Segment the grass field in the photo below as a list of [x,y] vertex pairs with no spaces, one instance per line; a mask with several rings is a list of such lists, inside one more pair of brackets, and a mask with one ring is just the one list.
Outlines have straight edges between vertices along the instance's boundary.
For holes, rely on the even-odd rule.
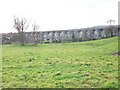
[[118,37],[114,37],[114,38],[105,39],[92,41],[84,42],[67,43],[51,44],[42,44],[37,46],[25,45],[27,46],[11,45],[3,45],[2,48],[2,78],[2,86],[5,88],[10,88],[15,87],[19,88],[26,87],[33,88],[31,87],[46,88],[89,88],[93,87],[98,88],[103,88],[118,87],[118,56],[112,53],[114,53],[118,51]]

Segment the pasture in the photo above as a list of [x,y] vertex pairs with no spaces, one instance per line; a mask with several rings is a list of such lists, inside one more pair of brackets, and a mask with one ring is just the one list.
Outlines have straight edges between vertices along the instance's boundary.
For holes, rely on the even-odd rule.
[[40,44],[37,46],[28,45],[24,46],[14,45],[3,45],[2,48],[2,87],[5,88],[14,88],[12,87],[21,88],[51,88],[93,88],[91,87],[98,88],[117,88],[118,86],[118,55],[113,53],[119,52],[118,51],[118,37],[115,37],[106,39],[83,42],[65,43],[56,43],[44,44]]

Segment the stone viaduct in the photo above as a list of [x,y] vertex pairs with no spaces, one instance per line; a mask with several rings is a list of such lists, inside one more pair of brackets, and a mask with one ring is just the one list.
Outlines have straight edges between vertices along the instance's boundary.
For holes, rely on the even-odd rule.
[[[107,38],[115,36],[119,36],[120,34],[120,28],[117,26],[107,26],[103,28],[92,27],[90,28],[77,29],[63,30],[46,31],[35,32],[35,34],[32,32],[27,32],[23,33],[26,35],[24,36],[28,38],[28,40],[26,42],[31,40],[32,41],[33,36],[35,36],[37,41],[40,43],[49,42],[47,43],[52,42],[78,42],[91,40],[95,40],[100,39]],[[10,34],[6,34],[6,36],[8,39],[12,38],[13,35],[15,35],[15,33],[8,33]],[[4,33],[3,35],[5,35]]]

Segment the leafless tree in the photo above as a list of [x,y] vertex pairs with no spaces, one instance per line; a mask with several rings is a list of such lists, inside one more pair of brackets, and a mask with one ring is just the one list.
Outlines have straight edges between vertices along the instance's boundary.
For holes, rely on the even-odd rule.
[[112,23],[115,23],[115,20],[109,19],[107,22],[111,27]]
[[110,19],[106,22],[110,25],[108,26],[110,33],[111,31],[111,37],[113,37],[113,35],[112,28],[115,27],[111,24],[115,23],[115,20]]
[[34,44],[35,45],[39,44],[38,43],[36,32],[40,27],[39,25],[35,24],[35,20],[34,23],[32,26],[33,32]]
[[22,46],[24,46],[24,33],[29,26],[29,24],[28,19],[24,18],[21,18],[21,19],[15,16],[14,17],[14,21],[13,25],[14,27],[17,31],[19,36],[19,40]]

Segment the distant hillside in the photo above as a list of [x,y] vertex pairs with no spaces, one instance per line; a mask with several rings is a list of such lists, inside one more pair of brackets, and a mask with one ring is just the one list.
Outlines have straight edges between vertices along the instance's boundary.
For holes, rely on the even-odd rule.
[[106,25],[100,25],[96,26],[92,26],[95,28],[106,28],[108,26]]

